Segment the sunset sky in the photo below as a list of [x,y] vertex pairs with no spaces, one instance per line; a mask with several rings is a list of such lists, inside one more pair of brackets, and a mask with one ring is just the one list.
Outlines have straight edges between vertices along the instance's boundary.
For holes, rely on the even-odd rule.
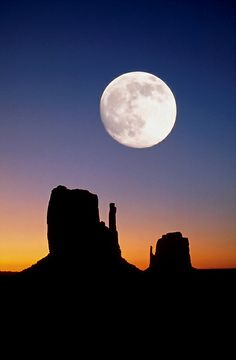
[[[160,1],[156,0],[79,1],[63,0],[27,1],[1,0],[0,5],[0,270],[22,270],[48,254],[46,217],[48,201],[52,189],[60,184],[73,188],[87,189],[99,196],[100,218],[107,223],[109,202],[116,202],[119,239],[123,257],[140,268],[145,269],[149,263],[149,247],[156,244],[156,240],[168,232],[179,231],[189,239],[192,265],[199,268],[236,267],[236,98],[236,45],[235,41],[236,19],[235,2],[227,0]],[[175,96],[177,105],[177,117],[175,127],[166,139],[158,145],[144,149],[129,148],[118,143],[107,134],[101,121],[99,111],[99,103],[103,90],[116,77],[129,71],[147,71],[159,77],[168,84]]]

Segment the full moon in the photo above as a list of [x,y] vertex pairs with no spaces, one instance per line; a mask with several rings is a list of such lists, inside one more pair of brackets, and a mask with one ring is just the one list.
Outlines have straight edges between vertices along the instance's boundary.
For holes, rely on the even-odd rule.
[[176,117],[176,104],[174,96],[167,84],[155,75],[145,72],[130,72],[119,76],[109,83],[102,94],[100,102],[100,113],[102,121],[106,130],[115,140],[124,145],[135,148],[144,148],[153,146],[159,143],[165,139],[171,131],[175,123]]

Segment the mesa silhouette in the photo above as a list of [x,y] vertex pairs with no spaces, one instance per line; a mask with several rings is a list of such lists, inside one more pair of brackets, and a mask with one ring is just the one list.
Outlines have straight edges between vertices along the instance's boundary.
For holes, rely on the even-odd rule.
[[49,254],[30,267],[18,273],[18,277],[26,284],[27,291],[34,287],[41,286],[50,288],[52,284],[57,284],[59,288],[66,285],[76,289],[80,286],[89,287],[105,294],[111,290],[123,294],[133,293],[152,294],[151,297],[155,297],[160,293],[178,292],[183,298],[186,291],[194,292],[195,296],[203,293],[211,296],[215,293],[231,293],[232,288],[231,284],[235,281],[236,269],[222,269],[214,270],[194,268],[191,263],[189,239],[182,236],[181,232],[169,232],[157,240],[155,252],[150,247],[150,262],[147,269],[141,270],[123,258],[119,243],[119,237],[116,224],[116,205],[110,202],[108,226],[100,219],[98,201],[98,196],[86,190],[80,189],[69,189],[64,186],[60,185],[52,190],[47,211],[47,230]]
[[[78,189],[69,189],[64,186],[60,185],[52,190],[48,206],[47,217],[47,230],[49,250],[49,254],[45,257],[29,268],[23,271],[24,274],[42,273],[47,273],[56,274],[68,272],[72,274],[99,276],[106,276],[126,274],[140,274],[142,271],[122,257],[116,224],[116,207],[114,203],[110,203],[109,216],[109,223],[108,227],[99,217],[98,196],[86,190]],[[183,238],[180,232],[165,234],[157,243],[155,256],[151,251],[150,258],[150,265],[147,272],[184,272],[192,270],[189,248],[189,243],[187,238]]]
[[99,219],[98,196],[86,190],[76,189],[69,190],[64,186],[60,185],[52,190],[48,206],[47,217],[49,254],[28,269],[23,270],[24,274],[42,273],[48,273],[55,274],[70,273],[70,275],[93,275],[95,276],[103,274],[103,276],[119,273],[140,272],[138,268],[128,262],[121,256],[121,252],[118,240],[118,233],[116,227],[116,208],[114,203],[110,203],[109,222],[109,226],[106,226],[104,222]]
[[15,308],[15,299],[21,302],[22,308],[26,309],[28,305],[37,308],[44,308],[46,314],[56,306],[66,315],[69,309],[75,314],[80,303],[80,309],[85,309],[94,316],[101,313],[101,309],[109,314],[119,308],[130,315],[131,311],[136,320],[137,313],[134,309],[134,303],[138,309],[139,316],[147,317],[147,310],[151,303],[155,303],[158,308],[175,315],[175,307],[173,307],[173,298],[179,309],[185,312],[186,299],[193,299],[202,305],[203,310],[210,309],[213,302],[221,306],[223,302],[227,301],[227,309],[235,302],[234,287],[236,273],[235,269],[221,269],[217,270],[197,269],[192,266],[191,262],[189,242],[187,238],[182,236],[181,232],[174,232],[165,234],[157,241],[155,252],[150,247],[150,263],[147,269],[141,270],[123,258],[119,243],[119,238],[116,223],[116,205],[110,202],[108,226],[99,218],[98,196],[86,190],[76,189],[68,189],[64,186],[60,185],[52,190],[47,211],[47,230],[49,254],[21,272],[13,273],[2,272],[0,278],[3,306],[10,311]]

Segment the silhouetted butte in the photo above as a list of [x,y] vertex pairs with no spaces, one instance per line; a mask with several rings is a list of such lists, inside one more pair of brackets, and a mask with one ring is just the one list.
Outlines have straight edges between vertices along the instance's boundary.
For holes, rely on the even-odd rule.
[[128,263],[122,256],[118,241],[118,233],[116,227],[116,208],[114,203],[110,203],[109,222],[109,227],[106,226],[104,222],[100,221],[99,214],[98,199],[97,195],[86,190],[76,189],[69,190],[64,186],[60,185],[52,190],[47,213],[47,230],[49,249],[49,255],[27,270],[50,271],[56,272],[61,271],[69,271],[73,274],[78,272],[85,275],[89,273],[97,274],[101,272],[107,274],[129,272],[139,272],[140,270],[133,265]]
[[175,232],[171,233],[168,233],[164,235],[157,241],[155,254],[153,254],[151,245],[150,250],[150,261],[149,270],[153,271],[172,272],[184,272],[192,269],[189,248],[189,242],[187,238],[184,238],[180,232]]

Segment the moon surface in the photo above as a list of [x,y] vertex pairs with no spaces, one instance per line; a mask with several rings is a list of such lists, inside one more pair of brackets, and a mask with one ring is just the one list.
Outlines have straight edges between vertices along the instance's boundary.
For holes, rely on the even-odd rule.
[[146,72],[128,72],[116,78],[108,84],[103,93],[100,100],[100,113],[102,121],[106,130],[115,140],[124,145],[135,148],[144,148],[153,146],[159,143],[166,138],[171,131],[175,123],[176,117],[176,104],[174,96],[172,92],[165,82],[156,76]]

